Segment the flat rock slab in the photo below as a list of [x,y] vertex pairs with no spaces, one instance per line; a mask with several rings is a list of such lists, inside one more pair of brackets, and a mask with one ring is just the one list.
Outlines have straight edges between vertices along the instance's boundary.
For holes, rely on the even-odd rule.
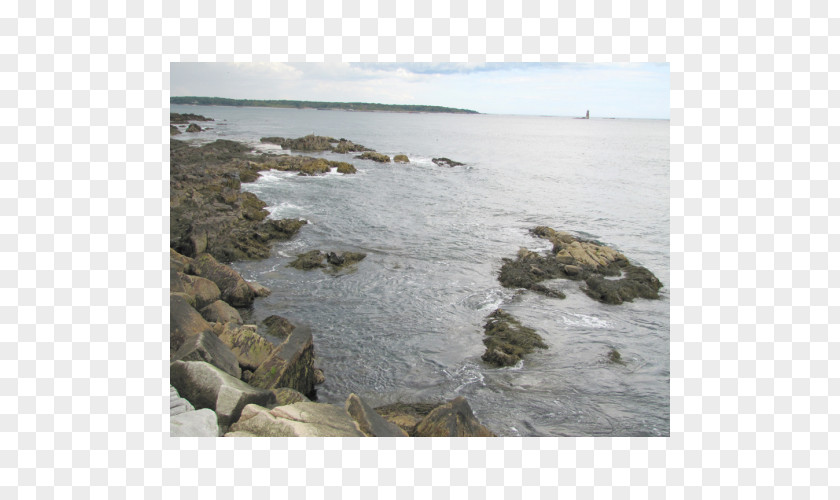
[[217,415],[211,409],[199,409],[201,410],[186,412],[170,417],[170,437],[220,437],[220,429],[217,420]]
[[267,405],[273,402],[274,396],[272,392],[253,387],[218,368],[204,361],[176,361],[170,364],[170,383],[187,399],[197,408],[209,408],[216,412],[220,427],[225,429],[232,423],[238,420],[243,408],[249,404]]
[[174,354],[174,359],[185,361],[205,361],[219,368],[237,379],[241,378],[241,371],[238,360],[236,356],[227,345],[225,345],[213,332],[203,332],[187,339],[179,350]]
[[242,411],[240,419],[230,427],[230,435],[272,436],[279,437],[325,437],[342,436],[363,437],[364,435],[357,427],[355,422],[344,409],[332,405],[307,402],[299,402],[291,405],[279,406],[270,410],[254,404],[247,405]]
[[355,394],[351,394],[348,398],[345,404],[345,409],[356,422],[359,428],[366,436],[375,437],[406,437],[409,435],[395,424],[387,421],[373,410],[365,401]]

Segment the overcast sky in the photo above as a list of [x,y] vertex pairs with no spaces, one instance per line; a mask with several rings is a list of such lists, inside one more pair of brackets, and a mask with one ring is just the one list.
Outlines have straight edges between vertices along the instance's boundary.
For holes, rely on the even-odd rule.
[[432,105],[471,109],[482,113],[569,116],[583,116],[589,109],[592,117],[670,118],[670,72],[668,64],[490,63],[486,64],[423,63],[171,63],[171,96],[200,96],[245,99],[275,99]]

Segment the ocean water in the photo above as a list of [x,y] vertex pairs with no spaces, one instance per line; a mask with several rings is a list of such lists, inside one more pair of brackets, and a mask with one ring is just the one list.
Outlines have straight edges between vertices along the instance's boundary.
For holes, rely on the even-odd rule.
[[[556,117],[384,113],[225,107],[173,106],[171,111],[197,113],[216,119],[205,132],[179,135],[179,139],[201,142],[222,138],[251,143],[268,150],[280,149],[258,143],[263,136],[297,137],[312,133],[348,139],[389,155],[407,154],[411,164],[382,164],[338,154],[306,154],[354,163],[358,174],[305,177],[274,171],[243,187],[266,202],[273,218],[304,218],[311,222],[293,240],[276,244],[269,259],[232,264],[244,277],[272,288],[273,294],[256,302],[249,318],[255,323],[274,313],[312,328],[317,359],[327,378],[318,390],[318,401],[341,404],[352,391],[375,406],[401,401],[437,401],[465,395],[478,418],[497,434],[507,436],[669,436],[669,295],[669,122],[658,120],[602,119],[580,120]],[[597,303],[580,291],[580,282],[558,281],[568,298],[561,300],[501,287],[496,278],[504,257],[514,257],[520,247],[544,250],[551,245],[527,232],[539,224],[605,243],[652,271],[664,284],[659,300],[641,300],[616,306]],[[550,348],[534,352],[513,368],[495,368],[481,361],[484,318],[500,306],[540,333]],[[351,272],[300,271],[286,266],[297,254],[314,249],[362,251],[369,255]],[[432,157],[448,157],[467,165],[446,169],[432,164]],[[607,353],[617,348],[626,364],[609,363]]]

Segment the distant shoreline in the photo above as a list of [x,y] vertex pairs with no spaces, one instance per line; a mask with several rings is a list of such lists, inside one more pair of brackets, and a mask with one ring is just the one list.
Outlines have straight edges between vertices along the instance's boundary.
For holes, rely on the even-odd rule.
[[170,104],[243,107],[280,108],[328,110],[398,112],[409,113],[439,113],[462,114],[481,114],[475,110],[452,108],[440,106],[414,105],[397,105],[374,103],[350,102],[326,102],[312,101],[233,99],[214,97],[180,96],[170,97]]

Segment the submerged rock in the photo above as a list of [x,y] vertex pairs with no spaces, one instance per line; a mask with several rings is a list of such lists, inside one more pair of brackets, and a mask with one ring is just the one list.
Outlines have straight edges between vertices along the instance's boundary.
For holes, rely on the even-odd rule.
[[[592,298],[610,304],[619,304],[625,301],[631,301],[638,297],[656,299],[662,284],[650,271],[642,267],[631,264],[627,258],[618,251],[595,242],[579,239],[567,233],[541,226],[530,231],[536,236],[549,240],[553,245],[552,251],[542,254],[521,248],[516,260],[506,259],[499,273],[499,281],[505,287],[529,289],[545,295],[561,298],[566,296],[562,293],[539,283],[543,281],[558,278],[583,281],[587,284],[583,291]],[[620,277],[617,279],[607,279],[607,277]]]
[[441,158],[432,158],[432,162],[439,166],[450,167],[461,166],[465,163],[458,162],[445,157]]
[[500,366],[512,366],[519,362],[525,354],[532,352],[536,348],[546,349],[548,347],[540,336],[531,328],[524,326],[511,315],[500,308],[490,314],[484,327],[486,336],[484,340],[486,350],[482,357],[483,361]]

